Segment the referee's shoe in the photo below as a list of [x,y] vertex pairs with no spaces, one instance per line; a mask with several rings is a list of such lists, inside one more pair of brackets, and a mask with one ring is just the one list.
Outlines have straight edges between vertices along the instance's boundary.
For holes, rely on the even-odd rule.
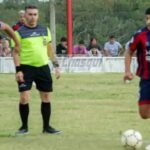
[[50,126],[48,127],[43,129],[43,133],[48,134],[59,134],[63,131],[59,130],[58,130]]
[[25,135],[29,134],[28,128],[20,127],[18,131],[17,130],[16,135]]

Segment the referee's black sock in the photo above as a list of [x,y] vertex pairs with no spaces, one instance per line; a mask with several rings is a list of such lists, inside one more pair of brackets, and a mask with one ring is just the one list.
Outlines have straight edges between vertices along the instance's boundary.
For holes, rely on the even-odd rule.
[[48,103],[42,102],[41,105],[41,112],[43,120],[43,128],[45,129],[49,127],[49,122],[51,114],[51,104],[49,101]]
[[28,122],[29,108],[29,104],[19,104],[19,110],[22,123],[22,128],[28,128]]

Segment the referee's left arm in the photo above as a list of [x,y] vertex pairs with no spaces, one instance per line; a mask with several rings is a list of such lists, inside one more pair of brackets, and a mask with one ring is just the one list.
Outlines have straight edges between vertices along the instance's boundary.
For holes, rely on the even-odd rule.
[[47,45],[47,48],[48,56],[52,62],[53,65],[55,69],[56,78],[59,79],[60,77],[60,73],[59,64],[57,59],[56,54],[52,46],[51,42],[50,41]]

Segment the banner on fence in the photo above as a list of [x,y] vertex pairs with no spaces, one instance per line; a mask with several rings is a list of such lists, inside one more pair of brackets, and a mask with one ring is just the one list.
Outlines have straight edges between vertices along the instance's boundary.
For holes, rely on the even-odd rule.
[[[61,71],[62,72],[124,72],[124,57],[70,57],[72,58],[64,57],[59,57],[58,60],[60,65]],[[13,62],[13,58],[9,57],[0,57],[0,73],[14,73],[15,71],[14,63]],[[131,68],[132,72],[135,72],[137,67],[137,65],[136,58],[133,58],[132,61]],[[53,72],[53,68],[51,62],[49,62],[49,66]]]

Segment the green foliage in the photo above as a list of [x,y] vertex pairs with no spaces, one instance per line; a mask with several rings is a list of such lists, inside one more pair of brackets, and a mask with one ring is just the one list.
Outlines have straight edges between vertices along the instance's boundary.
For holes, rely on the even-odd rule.
[[[75,44],[79,39],[84,39],[87,44],[91,36],[96,36],[99,41],[103,44],[107,41],[109,35],[114,34],[118,40],[124,45],[131,37],[134,33],[137,30],[145,25],[144,18],[144,12],[147,7],[150,6],[150,1],[148,0],[92,0],[88,0],[84,1],[78,0],[72,0],[73,4],[73,39]],[[18,10],[23,9],[26,4],[36,4],[40,9],[40,23],[47,25],[49,25],[50,18],[49,13],[49,2],[44,1],[32,0],[4,0],[0,5],[1,13],[6,15],[1,15],[1,19],[7,21],[11,26],[15,23],[17,19],[17,14],[16,16]],[[67,21],[66,10],[66,0],[55,0],[56,4],[56,17],[57,43],[61,36],[66,36]]]

